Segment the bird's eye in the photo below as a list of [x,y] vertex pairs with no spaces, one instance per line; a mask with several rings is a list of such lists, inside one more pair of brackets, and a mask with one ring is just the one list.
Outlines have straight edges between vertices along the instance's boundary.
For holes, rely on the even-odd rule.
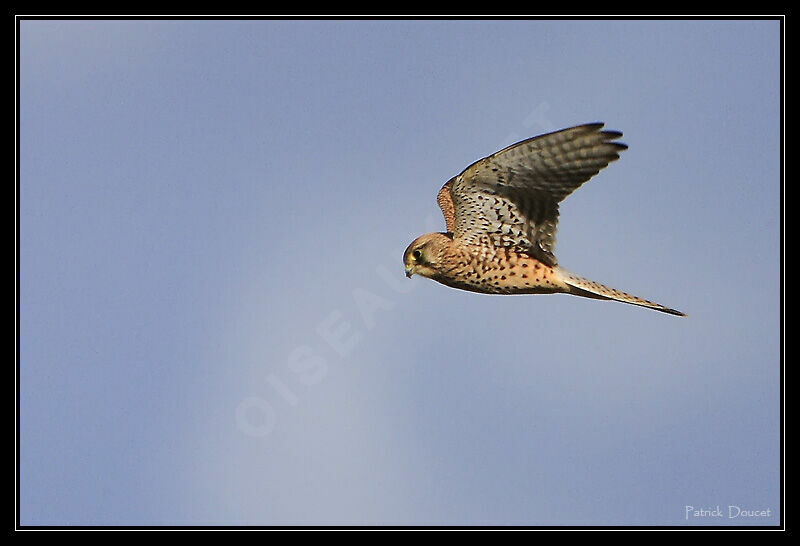
[[415,249],[412,254],[413,256],[416,260],[420,260],[422,257],[422,251],[419,249]]

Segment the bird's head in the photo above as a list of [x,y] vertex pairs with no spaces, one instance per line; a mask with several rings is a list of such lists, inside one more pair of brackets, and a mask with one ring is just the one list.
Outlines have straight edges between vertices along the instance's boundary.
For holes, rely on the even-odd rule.
[[405,251],[403,259],[404,259],[405,270],[406,276],[410,278],[414,273],[425,277],[432,278],[437,275],[442,258],[444,249],[453,242],[450,234],[440,233],[431,233],[419,237],[410,244]]

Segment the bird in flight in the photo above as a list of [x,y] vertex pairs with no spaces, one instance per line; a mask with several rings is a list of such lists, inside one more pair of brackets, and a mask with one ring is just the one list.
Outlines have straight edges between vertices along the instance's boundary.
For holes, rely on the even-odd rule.
[[437,200],[445,218],[447,232],[422,235],[410,244],[404,254],[405,276],[420,275],[454,288],[486,294],[540,294],[563,293],[596,299],[620,301],[683,317],[682,312],[617,290],[573,274],[559,266],[554,253],[556,231],[560,202],[620,155],[628,146],[616,141],[623,133],[602,129],[604,123],[589,123],[538,136],[516,143],[474,163],[446,183],[438,193]]

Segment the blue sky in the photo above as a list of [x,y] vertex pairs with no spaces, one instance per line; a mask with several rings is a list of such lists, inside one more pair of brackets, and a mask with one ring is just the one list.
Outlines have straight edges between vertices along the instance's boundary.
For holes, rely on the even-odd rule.
[[[508,525],[774,525],[779,522],[780,194],[779,22],[759,21],[23,21],[20,26],[20,520],[24,525]],[[478,158],[529,136],[589,121],[604,121],[631,148],[562,204],[556,255],[573,272],[689,313],[685,319],[624,305],[560,295],[513,297],[475,295],[403,275],[402,251],[418,234],[445,229],[434,198],[441,184]],[[768,516],[729,518],[729,506],[769,512]],[[693,515],[719,506],[724,517]]]

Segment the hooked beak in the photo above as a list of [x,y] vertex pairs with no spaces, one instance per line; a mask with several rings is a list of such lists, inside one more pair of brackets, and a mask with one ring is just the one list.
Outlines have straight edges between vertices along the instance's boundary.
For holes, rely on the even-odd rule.
[[413,270],[413,266],[406,266],[405,270],[405,274],[407,278],[411,278],[414,272]]

